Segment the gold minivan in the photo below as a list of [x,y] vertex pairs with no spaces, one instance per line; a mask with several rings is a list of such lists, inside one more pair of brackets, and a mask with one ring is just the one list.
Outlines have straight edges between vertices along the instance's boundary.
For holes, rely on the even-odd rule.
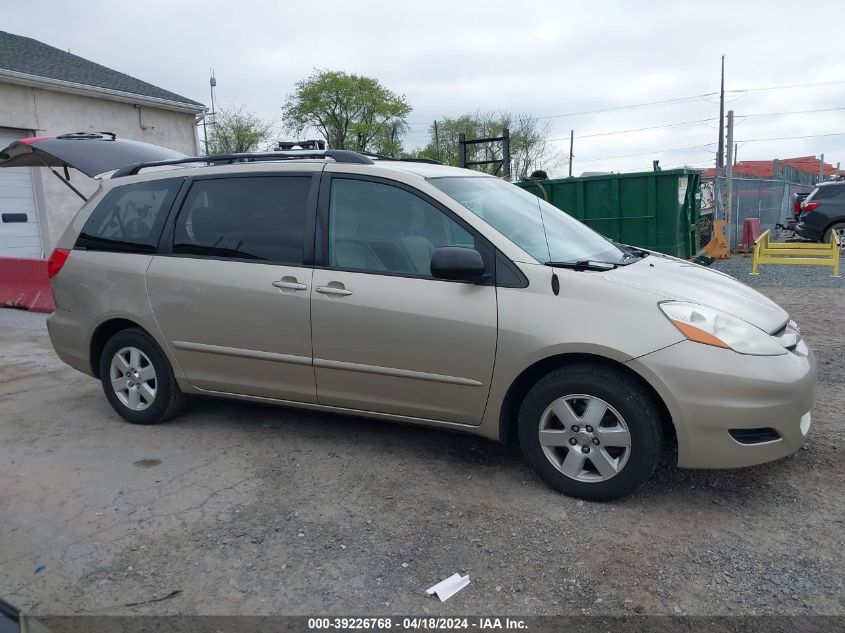
[[[221,396],[463,431],[502,441],[514,437],[542,480],[568,495],[606,501],[629,494],[649,479],[666,445],[675,443],[679,468],[733,468],[781,458],[800,448],[809,430],[816,385],[815,358],[786,312],[770,300],[728,276],[682,260],[609,241],[556,208],[508,182],[473,171],[419,161],[388,160],[340,150],[194,158],[144,153],[140,144],[104,137],[58,139],[37,158],[62,164],[61,152],[75,143],[91,149],[72,151],[74,161],[105,148],[119,157],[87,169],[115,168],[70,224],[48,262],[57,310],[47,320],[55,352],[69,365],[99,379],[110,403],[125,420],[140,424],[160,423],[179,412],[189,395]],[[7,147],[0,164],[24,165],[38,149],[39,139]],[[155,162],[129,165],[129,156]]]

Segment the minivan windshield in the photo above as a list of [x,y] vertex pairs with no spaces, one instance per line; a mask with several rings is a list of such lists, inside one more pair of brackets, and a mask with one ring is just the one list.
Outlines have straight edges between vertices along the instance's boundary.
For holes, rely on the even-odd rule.
[[606,262],[616,264],[624,259],[625,253],[607,239],[565,213],[534,195],[508,182],[494,178],[482,177],[444,177],[429,179],[430,183],[461,204],[543,264],[559,262]]

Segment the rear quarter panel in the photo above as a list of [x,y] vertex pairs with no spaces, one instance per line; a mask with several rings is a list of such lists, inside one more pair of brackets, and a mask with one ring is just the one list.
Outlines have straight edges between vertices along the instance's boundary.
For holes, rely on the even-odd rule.
[[[57,310],[81,316],[90,324],[86,337],[86,345],[90,347],[91,337],[99,326],[112,319],[126,319],[146,330],[158,343],[168,358],[181,385],[183,380],[183,374],[171,350],[167,345],[152,312],[146,289],[146,272],[152,260],[152,255],[132,253],[120,253],[80,250],[72,250],[69,258],[52,283]],[[63,340],[52,340],[60,356]]]

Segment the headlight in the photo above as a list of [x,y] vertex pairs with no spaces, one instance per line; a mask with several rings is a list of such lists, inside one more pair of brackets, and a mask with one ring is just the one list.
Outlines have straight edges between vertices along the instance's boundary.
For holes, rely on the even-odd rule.
[[709,307],[691,303],[679,302],[665,302],[658,304],[661,310],[687,339],[695,342],[733,350],[739,353],[753,355],[780,355],[788,353],[785,348],[766,332],[746,322]]

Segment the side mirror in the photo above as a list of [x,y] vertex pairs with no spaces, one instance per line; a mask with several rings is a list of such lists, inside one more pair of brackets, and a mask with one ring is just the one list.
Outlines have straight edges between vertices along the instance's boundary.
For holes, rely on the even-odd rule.
[[430,270],[433,277],[439,279],[466,281],[470,282],[475,281],[484,274],[485,266],[481,254],[475,249],[451,246],[436,248],[432,253]]

